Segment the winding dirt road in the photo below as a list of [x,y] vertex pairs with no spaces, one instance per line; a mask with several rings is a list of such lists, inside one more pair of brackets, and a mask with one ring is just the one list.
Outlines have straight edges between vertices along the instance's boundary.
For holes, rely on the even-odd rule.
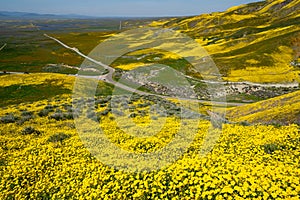
[[[169,96],[158,95],[160,94],[154,94],[137,90],[121,83],[114,81],[112,77],[114,72],[115,72],[115,69],[108,65],[107,65],[88,56],[79,51],[77,48],[69,46],[57,39],[46,34],[44,34],[44,36],[50,39],[55,41],[67,49],[68,49],[76,53],[86,59],[94,63],[103,67],[108,70],[108,73],[104,75],[100,76],[90,76],[76,75],[80,77],[87,78],[101,80],[108,83],[112,84],[115,86],[130,92],[133,92],[142,95],[154,95],[163,98],[173,98]],[[203,103],[221,106],[239,106],[247,104],[245,103],[236,103],[224,102],[210,101],[194,99],[184,98],[182,98],[174,97],[180,100],[187,100],[195,102]]]
[[6,42],[0,49],[0,51],[4,49],[7,45]]

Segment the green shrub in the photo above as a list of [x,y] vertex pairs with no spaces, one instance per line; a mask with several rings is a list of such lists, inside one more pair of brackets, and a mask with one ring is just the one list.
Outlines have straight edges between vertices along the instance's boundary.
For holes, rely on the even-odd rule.
[[251,124],[250,123],[246,121],[243,121],[239,123],[243,126],[250,126]]
[[71,136],[67,134],[63,133],[57,133],[55,134],[50,136],[47,141],[50,142],[56,143],[57,142],[62,142],[66,139],[70,138]]
[[63,113],[64,119],[73,119],[73,113],[71,112],[65,112],[67,113]]
[[0,118],[0,122],[6,124],[11,123],[15,123],[17,121],[17,117],[16,117],[12,114],[8,114]]
[[21,119],[20,118],[17,122],[18,125],[21,125],[27,121],[28,121],[34,118],[34,116],[33,116],[27,115],[29,116],[22,116]]
[[4,158],[0,158],[0,166],[6,166],[6,160]]
[[30,126],[29,127],[25,127],[22,131],[22,134],[25,135],[34,135],[32,134],[36,135],[40,135],[41,133],[41,132]]
[[48,117],[51,119],[54,119],[58,121],[65,119],[64,118],[63,113],[54,113]]
[[270,144],[265,144],[262,146],[263,148],[266,153],[271,154],[277,150],[281,149],[280,148],[277,144],[272,143]]
[[135,113],[131,113],[129,116],[129,118],[136,118],[138,115]]
[[151,119],[154,120],[158,120],[158,117],[156,116],[151,116]]
[[50,112],[50,110],[48,109],[44,109],[38,112],[38,116],[43,117],[48,116],[48,115]]

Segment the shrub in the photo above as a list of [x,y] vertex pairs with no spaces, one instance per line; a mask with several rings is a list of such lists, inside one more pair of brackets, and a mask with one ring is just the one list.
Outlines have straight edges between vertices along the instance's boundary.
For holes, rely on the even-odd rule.
[[89,111],[91,112],[87,112],[87,116],[86,114],[87,118],[91,119],[95,119],[97,117],[95,112]]
[[5,166],[6,164],[6,160],[4,158],[0,158],[0,166]]
[[74,122],[68,122],[64,124],[65,126],[71,128],[71,129],[75,129],[76,127]]
[[100,116],[104,116],[108,115],[109,111],[107,110],[105,110],[99,113]]
[[106,99],[97,99],[99,100],[95,100],[95,104],[98,105],[98,104],[102,105],[106,105],[107,101]]
[[31,134],[40,135],[41,133],[41,132],[30,126],[29,127],[25,127],[22,131],[22,134],[25,135],[33,135]]
[[277,144],[270,143],[272,144],[265,144],[261,147],[263,147],[265,152],[269,154],[271,154],[277,150],[281,149],[280,148]]
[[112,113],[117,116],[124,116],[125,114],[121,111],[115,110],[114,109]]
[[49,116],[50,119],[54,119],[58,121],[63,120],[73,119],[73,115],[72,112],[63,113],[61,112],[56,112]]
[[34,113],[29,111],[23,111],[21,114],[21,120],[20,118],[17,122],[18,125],[22,125],[24,122],[29,121],[29,120],[34,118]]
[[49,105],[45,106],[45,109],[53,109],[55,107],[52,105]]
[[44,109],[38,112],[38,116],[43,117],[48,116],[48,115],[50,112],[50,110],[48,109]]
[[66,119],[73,119],[73,113],[71,112],[67,112],[63,114],[65,120]]
[[77,108],[73,108],[72,110],[73,111],[69,113],[71,113],[73,118],[75,118],[73,117],[77,118],[81,115],[79,114],[82,114],[82,111],[81,110]]
[[144,117],[147,116],[147,112],[144,110],[139,110],[138,112],[140,116]]
[[15,123],[17,119],[18,118],[13,115],[14,114],[9,114],[7,115],[6,115],[0,118],[0,122],[6,124],[11,123]]
[[106,107],[106,104],[102,103],[101,105],[100,103],[100,107]]
[[34,118],[34,116],[22,116],[20,120],[17,121],[17,124],[20,125],[21,125],[25,122],[30,120]]
[[149,106],[149,104],[147,103],[140,103],[136,106],[139,108],[143,108]]
[[300,126],[300,118],[298,114],[298,118],[294,121],[296,122],[293,122],[299,126]]
[[250,123],[246,121],[243,121],[239,123],[243,126],[250,126],[251,124]]
[[108,118],[111,120],[115,120],[115,117],[111,116]]
[[152,116],[151,119],[154,120],[158,120],[158,117],[156,116]]
[[134,118],[138,116],[136,113],[131,113],[129,116],[129,118]]
[[54,119],[58,121],[61,120],[65,119],[64,118],[63,113],[54,113],[48,117],[51,119]]
[[159,117],[167,117],[168,116],[167,113],[162,112],[158,112]]
[[57,142],[62,142],[66,139],[70,138],[71,136],[67,134],[63,133],[57,133],[55,134],[50,136],[47,141],[50,142],[56,143]]
[[29,111],[23,111],[21,114],[21,116],[32,116],[35,114],[33,112]]

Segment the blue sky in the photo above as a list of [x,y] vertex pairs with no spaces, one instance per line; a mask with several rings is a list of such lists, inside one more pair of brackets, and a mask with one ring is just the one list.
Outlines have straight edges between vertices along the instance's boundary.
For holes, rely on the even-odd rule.
[[211,0],[207,1],[201,0],[110,0],[106,1],[100,0],[0,0],[0,11],[19,11],[40,13],[59,14],[77,14],[93,16],[174,16],[197,15],[203,13],[208,13],[216,11],[222,11],[233,6],[257,1],[259,0]]

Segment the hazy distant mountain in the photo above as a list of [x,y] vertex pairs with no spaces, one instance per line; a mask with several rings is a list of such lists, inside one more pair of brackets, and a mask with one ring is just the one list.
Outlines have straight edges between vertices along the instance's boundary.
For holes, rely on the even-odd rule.
[[16,12],[0,11],[0,19],[80,19],[91,18],[95,18],[97,17],[78,15],[74,14],[64,15],[46,14],[31,13],[25,12]]

